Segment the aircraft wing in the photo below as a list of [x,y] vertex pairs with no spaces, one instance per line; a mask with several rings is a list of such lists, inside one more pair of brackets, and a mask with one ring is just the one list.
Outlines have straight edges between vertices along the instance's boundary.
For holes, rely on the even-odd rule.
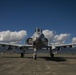
[[1,41],[0,45],[5,46],[23,46],[19,44],[18,44],[6,43],[2,43]]
[[71,44],[66,44],[54,45],[50,45],[48,46],[52,48],[53,51],[53,49],[60,50],[64,48],[71,48],[76,47],[76,43],[69,43]]
[[[29,45],[21,44],[17,44],[5,43],[0,43],[0,47],[1,53],[4,49],[7,50],[25,50],[31,48],[33,48],[33,45]],[[2,49],[2,50],[1,51],[1,49]]]

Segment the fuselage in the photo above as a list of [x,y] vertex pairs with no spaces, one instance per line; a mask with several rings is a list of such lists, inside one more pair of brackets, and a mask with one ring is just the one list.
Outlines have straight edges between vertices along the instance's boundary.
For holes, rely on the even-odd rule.
[[33,44],[33,46],[40,48],[43,46],[48,45],[48,39],[45,38],[44,34],[43,34],[41,29],[37,28],[36,28],[35,32],[31,38],[28,38],[27,42],[28,41],[27,43],[29,44]]

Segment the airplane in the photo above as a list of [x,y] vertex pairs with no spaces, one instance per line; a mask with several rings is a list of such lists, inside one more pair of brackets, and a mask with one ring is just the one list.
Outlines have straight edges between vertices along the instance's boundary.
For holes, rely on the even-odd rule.
[[[5,43],[1,42],[0,45],[0,52],[12,52],[10,51],[18,53],[19,52],[20,53],[22,58],[23,58],[26,53],[30,50],[33,50],[33,57],[36,61],[37,56],[37,52],[40,50],[44,50],[42,51],[47,50],[48,50],[50,54],[51,57],[54,58],[54,55],[56,51],[63,49],[69,49],[67,48],[71,49],[75,47],[76,45],[76,43],[64,44],[57,45],[49,44],[47,37],[46,39],[45,36],[42,32],[42,29],[38,28],[37,29],[36,27],[35,32],[32,37],[27,39],[25,44],[17,44]],[[54,51],[55,51],[55,52],[54,53]]]

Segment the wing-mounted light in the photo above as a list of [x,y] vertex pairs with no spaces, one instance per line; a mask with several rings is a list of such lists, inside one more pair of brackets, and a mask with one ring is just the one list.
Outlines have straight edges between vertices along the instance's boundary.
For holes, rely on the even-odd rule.
[[33,43],[33,42],[32,38],[28,38],[26,42],[28,43],[26,44],[32,45]]

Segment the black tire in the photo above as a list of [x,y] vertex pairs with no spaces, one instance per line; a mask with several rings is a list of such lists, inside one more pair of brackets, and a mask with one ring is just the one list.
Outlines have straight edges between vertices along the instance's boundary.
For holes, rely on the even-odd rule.
[[34,59],[36,60],[36,54]]
[[21,53],[21,57],[23,58],[24,57],[24,53]]
[[51,57],[54,58],[54,54],[52,52]]

